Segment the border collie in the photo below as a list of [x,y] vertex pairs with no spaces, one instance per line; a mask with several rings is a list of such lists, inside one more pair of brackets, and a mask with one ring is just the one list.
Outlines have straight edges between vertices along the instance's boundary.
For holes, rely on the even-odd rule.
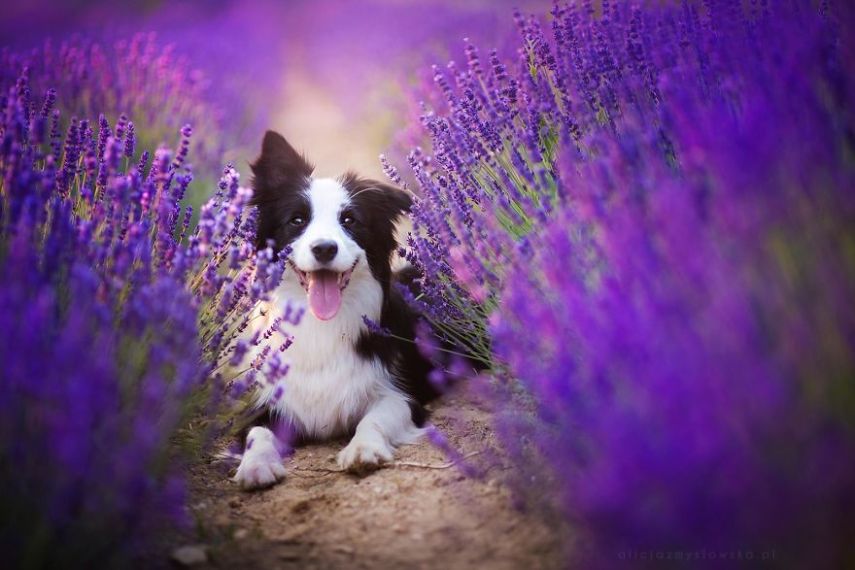
[[[265,329],[286,305],[307,309],[289,349],[282,354],[290,369],[278,385],[258,388],[255,405],[273,422],[283,426],[293,441],[281,442],[270,428],[257,425],[247,433],[245,449],[234,479],[246,490],[272,485],[286,475],[279,450],[282,444],[305,440],[324,440],[352,434],[350,441],[336,457],[340,468],[355,471],[369,469],[391,460],[397,446],[414,442],[421,435],[424,418],[423,404],[438,395],[427,378],[432,365],[422,357],[413,342],[418,315],[407,305],[396,283],[414,289],[417,279],[413,267],[392,271],[392,254],[396,248],[395,231],[396,220],[410,210],[411,198],[403,190],[349,173],[337,179],[313,178],[313,167],[279,134],[269,130],[264,137],[260,157],[252,164],[254,193],[253,202],[258,209],[257,248],[265,247],[271,240],[277,253],[287,256],[288,267],[282,282],[271,297],[272,310],[259,313],[254,330]],[[369,329],[364,316],[391,332],[390,336]]]

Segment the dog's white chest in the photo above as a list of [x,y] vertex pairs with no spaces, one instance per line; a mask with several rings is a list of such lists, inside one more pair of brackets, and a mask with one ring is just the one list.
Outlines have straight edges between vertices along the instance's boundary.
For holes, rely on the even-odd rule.
[[[283,359],[289,366],[289,371],[279,384],[262,388],[259,393],[259,402],[267,404],[293,423],[304,437],[322,439],[345,434],[354,428],[369,407],[392,383],[389,373],[379,361],[362,357],[355,350],[355,345],[360,334],[365,328],[363,316],[378,320],[383,293],[374,279],[359,279],[346,290],[341,309],[334,319],[322,322],[307,311],[298,326],[293,328],[294,342],[283,354]],[[287,302],[295,309],[305,307],[305,293],[290,282],[282,285],[275,295],[274,306],[284,307]],[[283,387],[282,394],[274,404],[272,400],[278,386]],[[269,320],[275,317],[274,311],[267,315]]]

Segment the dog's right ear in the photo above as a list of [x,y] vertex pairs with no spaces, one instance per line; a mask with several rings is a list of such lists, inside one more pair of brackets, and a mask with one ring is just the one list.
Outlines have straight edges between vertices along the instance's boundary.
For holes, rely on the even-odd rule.
[[299,153],[291,146],[283,136],[269,129],[264,135],[261,154],[251,167],[254,176],[253,183],[255,194],[253,202],[257,204],[275,199],[290,187],[298,187],[312,174],[314,167]]
[[[267,131],[263,139],[261,154],[255,162],[250,165],[253,173],[253,196],[250,203],[258,208],[258,218],[256,232],[256,246],[259,250],[267,245],[269,239],[276,242],[281,225],[289,207],[289,203],[298,197],[300,191],[308,187],[314,167],[277,132]],[[280,242],[274,247],[278,251],[283,247]]]

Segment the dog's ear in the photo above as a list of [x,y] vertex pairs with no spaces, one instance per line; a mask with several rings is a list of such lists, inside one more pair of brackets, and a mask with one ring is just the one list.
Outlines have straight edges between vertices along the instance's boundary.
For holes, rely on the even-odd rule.
[[304,156],[297,152],[281,134],[268,129],[263,138],[261,154],[251,167],[254,176],[253,185],[255,189],[254,203],[259,203],[276,199],[278,195],[292,187],[298,187],[306,178],[310,177],[314,169]]
[[365,212],[370,212],[388,220],[393,221],[401,215],[410,211],[413,201],[411,195],[407,192],[390,184],[360,177],[353,172],[348,172],[339,180],[351,195],[351,199],[356,203],[361,205],[360,209]]
[[374,201],[374,207],[381,211],[385,212],[388,218],[393,220],[397,218],[401,215],[410,211],[413,202],[410,194],[399,188],[389,184],[371,180],[373,181],[368,181],[369,186],[374,188],[376,191],[371,193],[370,199]]
[[378,183],[388,202],[398,213],[397,215],[399,215],[410,212],[413,201],[411,195],[407,192],[401,189],[391,185],[383,183]]
[[[267,131],[263,139],[261,154],[251,166],[253,174],[253,196],[250,203],[258,207],[258,219],[256,233],[256,248],[266,247],[268,240],[276,241],[280,226],[288,210],[289,206],[309,184],[313,166],[278,133],[273,131]],[[281,249],[282,244],[277,244],[276,249]]]

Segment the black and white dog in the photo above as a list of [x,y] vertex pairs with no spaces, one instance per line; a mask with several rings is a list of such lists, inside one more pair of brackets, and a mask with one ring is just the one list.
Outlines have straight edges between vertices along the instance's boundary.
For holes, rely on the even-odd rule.
[[[338,179],[312,178],[313,167],[279,134],[268,130],[264,138],[261,155],[253,165],[254,204],[258,209],[257,247],[264,247],[270,239],[278,252],[288,252],[288,270],[272,298],[273,310],[260,313],[254,324],[264,330],[285,305],[308,309],[296,330],[292,346],[282,354],[290,369],[279,385],[258,389],[257,404],[274,421],[286,423],[287,432],[302,440],[326,439],[354,434],[337,458],[340,467],[351,470],[369,468],[391,460],[397,446],[413,442],[421,435],[424,418],[423,405],[438,395],[428,378],[431,367],[413,343],[418,315],[409,307],[394,283],[401,283],[413,290],[417,276],[412,268],[392,271],[392,254],[396,248],[395,231],[397,219],[409,210],[411,198],[403,191],[389,185],[347,174]],[[286,475],[275,434],[269,427],[257,426],[250,428],[241,462],[234,478],[243,488],[252,489],[271,485]],[[362,317],[380,324],[391,336],[372,331]]]

